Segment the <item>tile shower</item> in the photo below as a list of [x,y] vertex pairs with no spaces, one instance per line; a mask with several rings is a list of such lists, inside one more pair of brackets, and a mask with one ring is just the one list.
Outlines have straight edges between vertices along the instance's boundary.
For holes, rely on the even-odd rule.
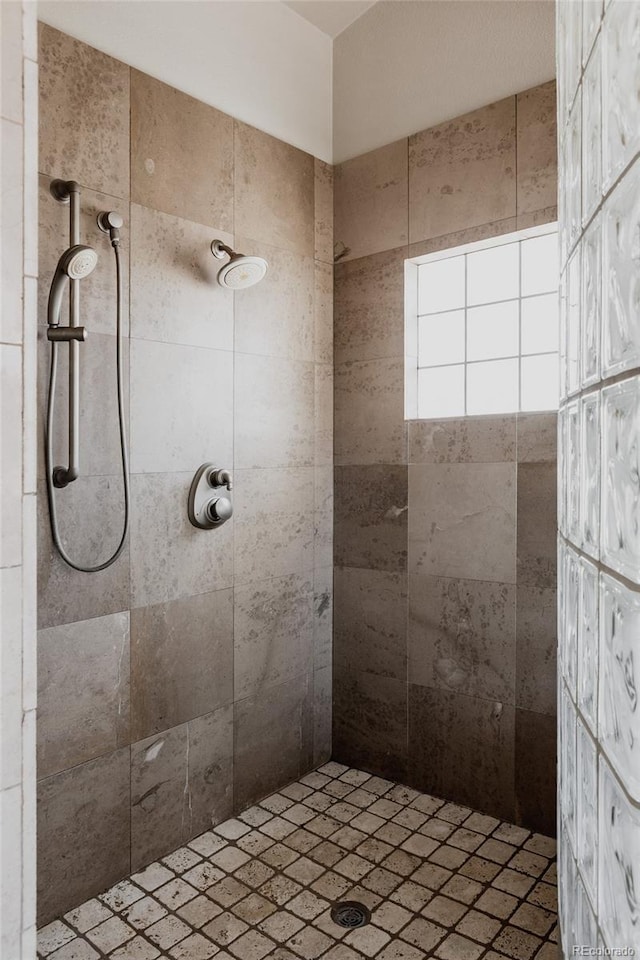
[[[332,168],[48,27],[41,27],[39,366],[45,376],[44,303],[67,218],[47,192],[52,176],[77,177],[83,188],[83,240],[100,248],[100,266],[84,289],[83,306],[92,334],[84,355],[83,481],[60,506],[67,545],[93,559],[118,536],[120,497],[112,393],[113,322],[109,246],[95,231],[95,212],[117,208],[125,218],[128,377],[134,518],[130,547],[115,567],[89,579],[66,569],[51,548],[43,487],[43,464],[39,462],[39,791],[40,953],[56,960],[237,957],[439,960],[551,960],[556,951],[554,834],[556,697],[555,618],[557,546],[560,608],[559,864],[564,947],[635,945],[640,786],[636,775],[633,647],[640,579],[630,504],[635,504],[640,354],[634,329],[639,130],[635,47],[640,21],[636,3],[559,3],[559,117],[564,374],[558,449],[561,481],[555,542],[556,415],[544,414],[434,422],[404,421],[403,260],[413,256],[556,219],[555,84],[545,84]],[[236,519],[211,539],[183,522],[186,495],[195,467],[210,457],[234,471]],[[268,282],[235,298],[214,285],[216,266],[207,249],[214,236],[270,261]],[[330,904],[346,894],[373,906],[373,925],[340,937],[327,917]],[[336,178],[336,285],[333,299],[333,174]],[[25,74],[35,77],[36,46],[27,42]],[[335,457],[331,408],[335,370]],[[332,557],[334,463],[336,541]],[[331,639],[334,563],[336,618]]]
[[[66,215],[48,194],[51,177],[78,178],[83,190],[82,240],[98,246],[101,264],[83,286],[83,309],[93,333],[84,350],[83,480],[58,501],[68,546],[87,563],[119,533],[121,496],[112,391],[113,324],[109,250],[95,228],[95,212],[113,208],[124,214],[132,491],[131,546],[112,568],[89,577],[65,568],[52,548],[44,496],[39,520],[39,918],[45,924],[171,853],[302,775],[330,759],[364,769],[372,794],[337,782],[330,803],[338,823],[350,821],[340,790],[353,793],[354,811],[376,801],[376,784],[417,800],[419,790],[459,803],[460,816],[504,833],[553,852],[555,771],[555,415],[530,415],[441,423],[404,422],[403,258],[555,218],[555,84],[548,84],[444,125],[446,143],[471,130],[461,146],[431,157],[442,131],[428,131],[336,168],[338,245],[348,248],[333,282],[333,170],[328,166],[44,25],[40,32],[40,407],[43,411],[48,350],[43,336],[48,279],[56,263]],[[191,528],[182,509],[194,470],[210,458],[234,471],[234,523],[208,534]],[[262,286],[235,296],[217,287],[209,246],[214,237],[270,261]],[[473,552],[460,550],[470,531],[460,526],[429,547],[437,561],[426,577],[412,559],[437,514],[472,510],[481,517]],[[523,914],[547,909],[544,931],[507,934],[505,955],[550,950],[555,898],[550,892],[545,905],[528,902]],[[454,644],[465,679],[465,692],[439,680],[438,664]],[[426,901],[435,895],[406,850],[397,855]],[[461,185],[461,163],[472,192],[474,175],[496,187],[473,206]],[[455,186],[431,204],[424,164]],[[336,544],[333,557],[333,365],[335,369]],[[474,556],[490,547],[497,562],[480,576]],[[401,939],[398,957],[414,957],[428,944]],[[368,220],[356,184],[375,195],[378,206]],[[514,846],[515,898],[528,899]],[[337,609],[332,686],[332,599],[334,564]],[[460,948],[479,956],[490,940],[473,937]],[[495,861],[488,854],[475,867],[489,883]],[[82,101],[68,82],[70,74],[83,78]],[[439,502],[437,492],[450,485],[459,499]],[[478,903],[481,925],[500,932]],[[331,686],[337,701],[332,747]]]
[[556,414],[524,414],[435,421],[405,420],[404,259],[557,220],[556,85],[552,81],[341,164],[335,168],[335,236],[336,244],[334,342],[335,374],[335,505],[334,758],[552,835],[555,831],[556,693]]
[[638,904],[640,849],[640,782],[638,776],[637,646],[640,603],[640,544],[638,540],[638,430],[640,422],[640,341],[638,335],[638,236],[640,184],[640,111],[638,106],[640,14],[638,3],[559,3],[558,51],[563,333],[564,354],[560,422],[561,476],[559,502],[560,648],[559,714],[560,780],[559,828],[560,903],[564,943],[614,949],[639,947]]
[[[122,528],[122,501],[115,400],[113,259],[94,221],[98,210],[117,210],[123,217],[132,510],[130,544],[115,565],[91,576],[68,569],[52,547],[44,486],[44,463],[39,464],[38,677],[38,810],[39,922],[46,922],[247,806],[330,757],[332,553],[332,172],[329,166],[43,24],[40,28],[40,275],[39,306],[40,416],[44,413],[48,359],[45,320],[50,279],[67,236],[68,209],[55,202],[48,191],[51,178],[77,179],[82,189],[81,241],[97,248],[100,264],[82,286],[82,316],[91,334],[82,348],[82,477],[57,495],[63,542],[83,564],[106,557]],[[233,471],[234,522],[212,531],[195,530],[186,518],[186,499],[193,474],[207,460]],[[214,283],[218,267],[209,249],[215,238],[269,260],[269,274],[259,287],[236,296]],[[66,377],[59,376],[57,455],[65,450]]]

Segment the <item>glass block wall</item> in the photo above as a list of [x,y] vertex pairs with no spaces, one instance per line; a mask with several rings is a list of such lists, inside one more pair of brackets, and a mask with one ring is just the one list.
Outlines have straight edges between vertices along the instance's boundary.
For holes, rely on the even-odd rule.
[[574,946],[640,950],[640,130],[640,3],[635,0],[559,0],[558,9],[558,84],[562,346],[559,430],[559,629],[560,639],[559,720],[560,787],[559,804],[561,922],[564,957],[576,956]]

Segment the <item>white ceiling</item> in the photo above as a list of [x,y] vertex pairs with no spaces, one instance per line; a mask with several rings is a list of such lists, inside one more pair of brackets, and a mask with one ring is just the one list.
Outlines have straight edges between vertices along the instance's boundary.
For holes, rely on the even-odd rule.
[[333,39],[348,27],[368,10],[377,0],[284,0],[286,5],[315,26],[328,36]]
[[329,162],[343,161],[553,78],[555,71],[554,0],[280,0],[38,0],[39,17],[51,25],[231,115]]
[[333,149],[334,163],[351,158],[549,80],[555,77],[555,2],[549,0],[380,0],[333,41]]

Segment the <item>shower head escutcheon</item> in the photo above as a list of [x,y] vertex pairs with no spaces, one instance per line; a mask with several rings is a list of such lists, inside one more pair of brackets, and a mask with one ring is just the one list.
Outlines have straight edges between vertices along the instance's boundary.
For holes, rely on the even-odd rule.
[[260,282],[266,274],[268,267],[267,261],[260,257],[243,255],[234,251],[220,240],[214,240],[211,245],[211,251],[216,259],[223,259],[228,255],[229,263],[225,264],[218,273],[217,279],[219,284],[227,289],[238,290],[248,288]]
[[51,286],[48,303],[47,321],[50,326],[55,326],[59,324],[62,299],[66,280],[78,281],[86,278],[93,272],[98,260],[97,253],[92,247],[80,244],[76,244],[67,249],[59,259]]

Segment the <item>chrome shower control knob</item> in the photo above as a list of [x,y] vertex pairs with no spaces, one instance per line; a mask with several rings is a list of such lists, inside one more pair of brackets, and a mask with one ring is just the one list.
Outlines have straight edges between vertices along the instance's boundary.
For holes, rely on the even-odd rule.
[[213,498],[209,500],[206,506],[206,513],[209,520],[213,523],[220,523],[230,519],[233,513],[233,507],[231,501],[226,498],[222,497],[220,498]]

